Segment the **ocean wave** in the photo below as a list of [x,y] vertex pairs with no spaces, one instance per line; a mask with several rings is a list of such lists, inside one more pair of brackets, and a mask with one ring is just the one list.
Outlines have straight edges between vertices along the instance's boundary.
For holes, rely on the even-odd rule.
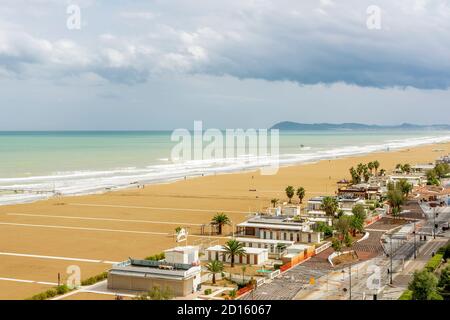
[[436,137],[430,136],[418,138],[412,138],[401,140],[390,140],[382,143],[358,146],[348,146],[312,151],[312,149],[304,150],[309,152],[282,154],[278,156],[266,156],[247,155],[235,158],[210,159],[206,160],[197,160],[175,163],[169,163],[151,165],[143,168],[132,167],[118,168],[112,170],[59,172],[50,175],[10,178],[0,178],[0,205],[27,202],[48,198],[58,195],[80,195],[96,193],[126,188],[143,184],[161,183],[179,180],[188,177],[245,171],[273,165],[283,166],[313,162],[321,160],[338,158],[355,155],[360,155],[380,151],[392,150],[450,141],[450,135]]

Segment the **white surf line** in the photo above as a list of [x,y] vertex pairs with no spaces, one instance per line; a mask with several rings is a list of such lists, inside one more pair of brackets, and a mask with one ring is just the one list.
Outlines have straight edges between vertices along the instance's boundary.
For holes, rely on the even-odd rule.
[[[62,229],[76,230],[91,231],[99,231],[108,232],[127,233],[139,234],[154,235],[158,235],[171,236],[174,234],[168,233],[155,232],[145,231],[123,230],[119,229],[109,229],[99,228],[77,227],[66,226],[54,225],[44,225],[34,224],[12,223],[0,222],[0,225],[16,226],[45,228]],[[189,235],[189,237],[211,238],[224,239],[228,239],[229,237],[208,236],[194,235]]]
[[78,206],[99,207],[123,208],[138,209],[144,209],[161,210],[180,211],[203,212],[212,212],[235,213],[240,213],[247,214],[250,212],[248,211],[235,211],[231,210],[209,209],[204,209],[182,208],[174,208],[158,207],[136,206],[115,205],[97,204],[74,203],[68,203],[68,205]]
[[96,263],[113,264],[118,263],[114,261],[100,260],[92,259],[74,258],[68,257],[50,256],[42,255],[26,254],[18,253],[4,252],[0,252],[0,255],[7,256],[27,257],[28,258],[49,259],[55,260],[74,261],[83,262]]
[[55,286],[59,285],[57,283],[49,282],[40,281],[28,280],[20,279],[10,278],[6,278],[0,277],[0,281],[4,281],[17,282],[26,283],[41,284],[46,285]]
[[129,222],[156,224],[180,225],[197,226],[202,226],[202,224],[194,223],[177,222],[157,221],[142,220],[126,219],[109,218],[91,217],[68,216],[53,215],[39,214],[14,213],[13,213],[6,213],[6,215],[15,216],[41,217],[48,218],[53,218],[72,219],[87,220],[106,221]]

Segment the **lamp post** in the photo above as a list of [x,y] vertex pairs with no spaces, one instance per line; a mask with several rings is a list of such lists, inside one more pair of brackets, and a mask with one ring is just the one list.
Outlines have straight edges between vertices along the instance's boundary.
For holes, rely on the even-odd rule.
[[436,239],[436,219],[437,207],[434,207],[433,222],[433,239]]
[[393,263],[392,258],[393,260],[392,256],[393,252],[392,247],[392,235],[390,235],[390,282],[391,286],[393,283],[392,272],[393,274],[392,265]]
[[414,227],[413,231],[414,241],[414,259],[418,258],[417,257],[416,250],[416,221],[413,222]]
[[349,300],[352,300],[352,275],[351,264],[350,262],[349,269]]

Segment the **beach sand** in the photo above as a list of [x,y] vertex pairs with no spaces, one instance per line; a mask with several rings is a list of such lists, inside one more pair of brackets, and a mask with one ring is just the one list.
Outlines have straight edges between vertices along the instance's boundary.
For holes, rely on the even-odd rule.
[[[378,159],[383,169],[390,170],[398,163],[428,163],[445,154],[450,153],[450,143],[445,143],[414,148],[318,162],[281,168],[276,175],[261,176],[260,171],[193,178],[168,184],[149,185],[142,189],[131,189],[94,195],[52,199],[28,204],[0,206],[0,278],[10,278],[24,280],[56,282],[58,272],[67,277],[66,268],[71,265],[79,265],[84,279],[108,269],[111,262],[125,260],[129,257],[143,258],[177,245],[172,234],[177,226],[185,226],[191,231],[187,244],[197,244],[201,240],[209,243],[222,242],[226,239],[200,237],[200,224],[207,224],[216,212],[225,212],[235,224],[244,220],[250,213],[270,206],[270,200],[274,197],[286,202],[284,190],[287,185],[306,188],[306,199],[320,195],[333,195],[337,188],[337,181],[344,178],[349,179],[349,167]],[[41,291],[42,285],[0,280],[0,299],[25,298]],[[11,253],[35,255],[34,257],[20,256],[11,256]],[[224,236],[231,232],[231,227],[225,227]],[[100,261],[68,260],[73,259],[91,259]]]

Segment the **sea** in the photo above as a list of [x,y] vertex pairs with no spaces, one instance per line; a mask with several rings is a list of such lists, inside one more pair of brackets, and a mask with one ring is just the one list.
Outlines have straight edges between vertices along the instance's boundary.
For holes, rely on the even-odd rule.
[[[171,153],[174,147],[178,142],[171,139],[172,131],[103,131],[99,132],[73,131],[69,132],[0,132],[0,205],[28,202],[63,195],[79,195],[97,193],[155,183],[164,183],[196,176],[227,173],[251,170],[263,165],[270,155],[250,155],[217,159],[172,160]],[[280,132],[278,161],[281,166],[285,166],[316,161],[397,149],[450,141],[450,131],[422,131],[378,130],[376,131],[326,131],[300,132],[292,131]]]

